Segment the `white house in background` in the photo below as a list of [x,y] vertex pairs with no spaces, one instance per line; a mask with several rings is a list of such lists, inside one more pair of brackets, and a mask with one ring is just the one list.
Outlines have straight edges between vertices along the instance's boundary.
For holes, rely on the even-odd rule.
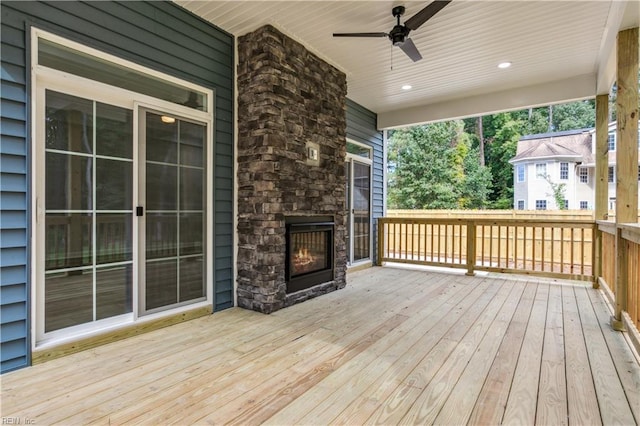
[[[564,184],[564,206],[568,209],[577,209],[590,210],[594,209],[595,191],[595,129],[584,129],[523,136],[518,142],[516,156],[508,161],[514,166],[514,210],[551,210],[560,209],[554,198],[552,184]],[[609,151],[608,197],[610,210],[615,209],[616,141],[616,122],[609,123],[609,131],[608,135]],[[640,181],[640,164],[638,177]],[[640,137],[638,142],[640,148]]]

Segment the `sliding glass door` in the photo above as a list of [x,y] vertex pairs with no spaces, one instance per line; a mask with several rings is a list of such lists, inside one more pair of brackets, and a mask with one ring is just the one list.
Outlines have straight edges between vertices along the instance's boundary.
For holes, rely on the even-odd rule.
[[143,216],[144,225],[141,229],[140,257],[144,259],[144,267],[141,271],[142,280],[141,312],[147,312],[204,299],[206,295],[205,277],[206,193],[206,125],[148,111],[142,111],[141,153],[140,184],[141,205],[145,208],[137,213]]
[[371,160],[364,155],[371,155],[368,148],[349,143],[353,148],[348,151],[357,151],[356,155],[348,152],[346,165],[347,191],[347,235],[346,239],[348,262],[352,264],[371,259]]
[[54,91],[46,90],[45,122],[44,241],[44,331],[49,332],[89,322],[105,319],[132,312],[133,260],[132,246],[133,190],[133,111],[128,109]]

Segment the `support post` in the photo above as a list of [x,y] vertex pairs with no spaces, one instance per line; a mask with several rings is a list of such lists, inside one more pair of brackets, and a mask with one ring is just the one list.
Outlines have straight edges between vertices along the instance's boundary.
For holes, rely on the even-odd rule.
[[474,271],[476,256],[476,225],[474,221],[467,221],[467,245],[466,249],[467,265],[467,269],[466,276],[476,276]]
[[[639,32],[637,27],[619,32],[617,40],[617,83],[618,87],[617,100],[617,154],[616,199],[616,224],[629,223],[637,223],[638,219],[638,91]],[[620,230],[618,227],[616,242],[616,295],[615,312],[611,322],[614,329],[619,330],[624,330],[624,325],[622,321],[622,311],[626,310],[627,280],[626,272],[628,261],[626,254],[626,244],[620,236]]]
[[[608,108],[609,94],[596,95],[596,127],[595,137],[596,141],[595,145],[595,196],[594,200],[595,208],[595,220],[608,220],[608,119],[609,115]],[[593,287],[598,289],[599,285],[598,278],[602,273],[602,234],[596,225],[594,229],[593,237],[594,241],[594,279]]]

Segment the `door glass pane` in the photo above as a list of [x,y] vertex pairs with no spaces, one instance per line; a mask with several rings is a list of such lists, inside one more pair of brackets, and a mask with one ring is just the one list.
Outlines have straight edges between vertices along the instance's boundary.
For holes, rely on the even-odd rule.
[[132,260],[132,249],[131,245],[132,237],[132,214],[101,213],[96,215],[96,264],[117,263]]
[[96,161],[96,208],[99,210],[132,210],[132,187],[133,163],[129,161],[124,161],[98,158]]
[[93,182],[92,157],[47,152],[45,158],[46,180],[45,205],[47,210],[93,210],[92,190]]
[[96,273],[96,319],[98,320],[128,313],[132,312],[132,264],[97,268]]
[[156,114],[146,113],[146,157],[147,161],[171,164],[177,164],[178,154],[178,126],[180,122],[174,118],[170,121],[163,121],[163,116]]
[[194,257],[182,258],[180,261],[180,302],[187,301],[203,297],[205,296],[204,287],[204,267],[203,256],[198,256]]
[[97,102],[96,105],[96,150],[98,155],[128,159],[132,159],[133,145],[131,142],[133,139],[132,130],[133,132],[133,111]]
[[181,140],[180,147],[180,164],[201,167],[203,166],[203,158],[205,135],[204,133],[206,129],[204,126],[197,124],[186,122],[181,122],[180,129],[180,136]]
[[356,261],[370,258],[370,166],[362,163],[354,162],[353,175],[353,232],[352,236],[353,242],[353,260]]
[[177,303],[178,299],[177,263],[176,259],[162,261],[147,261],[146,266],[146,278],[145,305],[147,310],[153,309]]
[[177,256],[177,242],[178,232],[177,217],[175,213],[148,213],[146,215],[146,259],[154,259],[172,257]]
[[93,321],[93,268],[48,274],[45,277],[45,332],[48,332]]
[[204,174],[202,169],[198,169],[181,167],[180,184],[180,198],[181,210],[197,210],[201,211],[203,207],[203,196]]
[[187,214],[181,214],[180,221],[180,253],[184,256],[198,254],[202,254],[204,246],[203,245],[204,238],[203,215],[200,213],[191,213]]
[[147,163],[146,170],[146,208],[150,211],[177,211],[177,186],[178,182],[177,167],[173,165],[163,165]]
[[47,90],[46,95],[46,140],[45,145],[47,149],[51,149],[82,153],[93,153],[93,101]]
[[45,219],[45,269],[49,270],[75,268],[92,265],[93,261],[92,244],[92,225],[93,219],[91,214],[75,213],[60,214],[48,213]]

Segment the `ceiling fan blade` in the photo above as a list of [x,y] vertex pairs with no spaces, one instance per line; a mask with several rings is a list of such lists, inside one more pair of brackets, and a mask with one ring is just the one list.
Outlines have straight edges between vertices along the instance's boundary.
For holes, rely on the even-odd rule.
[[402,51],[411,59],[415,62],[416,62],[422,59],[422,57],[417,48],[413,42],[410,38],[407,38],[402,45],[399,46]]
[[416,30],[428,20],[441,10],[451,2],[451,0],[436,0],[431,3],[407,20],[406,20],[404,25],[411,30]]
[[388,34],[383,32],[367,32],[363,33],[333,33],[334,38],[335,37],[388,37]]

